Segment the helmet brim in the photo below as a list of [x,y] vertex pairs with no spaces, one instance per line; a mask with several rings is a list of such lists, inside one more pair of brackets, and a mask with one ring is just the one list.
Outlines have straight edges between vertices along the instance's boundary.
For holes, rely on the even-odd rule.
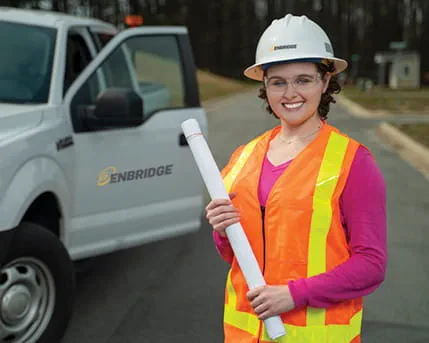
[[[258,81],[263,81],[264,73],[263,68],[262,70],[262,65],[273,62],[279,62],[277,61],[267,61],[263,63],[258,63],[251,66],[245,69],[244,75],[250,79]],[[332,74],[338,74],[342,72],[347,68],[348,64],[346,60],[341,59],[333,57],[325,58],[327,57],[313,57],[316,58],[325,59],[334,63],[335,70]],[[296,63],[303,59],[297,59],[295,60],[285,60],[284,63]]]

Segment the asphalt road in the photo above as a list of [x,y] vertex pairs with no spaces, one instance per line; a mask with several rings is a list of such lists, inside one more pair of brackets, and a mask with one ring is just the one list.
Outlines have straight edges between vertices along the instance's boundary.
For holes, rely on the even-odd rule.
[[[227,266],[218,256],[212,243],[209,225],[205,222],[197,233],[99,257],[93,260],[86,271],[79,274],[74,316],[62,343],[138,343],[142,342],[161,343],[187,343],[192,342],[221,343],[223,339],[222,326],[223,292]],[[429,181],[398,157],[393,150],[379,141],[374,132],[378,120],[354,118],[344,108],[334,104],[329,115],[329,122],[360,141],[371,149],[385,177],[388,190],[388,219],[389,263],[386,281],[376,292],[366,298],[365,303],[363,333],[363,343],[429,343],[429,227],[428,223],[429,205]],[[223,166],[234,149],[277,123],[263,109],[263,105],[254,94],[240,94],[228,99],[208,105],[210,130],[209,141],[219,166]]]

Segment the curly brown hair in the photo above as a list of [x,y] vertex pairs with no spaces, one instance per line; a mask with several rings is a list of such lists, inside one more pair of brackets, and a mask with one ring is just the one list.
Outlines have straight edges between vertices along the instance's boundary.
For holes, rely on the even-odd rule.
[[[336,103],[335,99],[333,98],[332,94],[337,94],[341,91],[341,87],[339,83],[336,75],[332,75],[327,88],[326,92],[322,94],[320,102],[318,108],[318,113],[322,120],[326,120],[329,111],[330,103]],[[336,70],[334,65],[331,61],[328,65],[320,63],[316,63],[317,70],[323,80],[327,72],[332,73]],[[259,94],[258,97],[264,100],[267,106],[266,108],[267,112],[271,114],[277,118],[279,118],[273,111],[271,107],[268,102],[267,93],[266,88],[264,82],[259,90]]]

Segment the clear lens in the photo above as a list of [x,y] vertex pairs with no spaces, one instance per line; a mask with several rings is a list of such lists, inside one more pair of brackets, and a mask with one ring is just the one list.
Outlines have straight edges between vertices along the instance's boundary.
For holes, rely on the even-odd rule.
[[302,75],[297,77],[289,79],[284,79],[279,77],[265,78],[265,85],[267,89],[271,92],[276,93],[282,93],[286,91],[288,86],[291,85],[297,91],[304,91],[312,89],[320,79],[320,75]]

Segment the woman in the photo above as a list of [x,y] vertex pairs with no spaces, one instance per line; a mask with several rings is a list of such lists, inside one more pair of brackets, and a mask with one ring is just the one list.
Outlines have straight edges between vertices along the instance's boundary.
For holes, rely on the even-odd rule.
[[[256,54],[256,63],[245,70],[245,76],[263,82],[259,97],[267,101],[267,109],[279,119],[280,125],[236,150],[222,173],[232,200],[214,199],[206,207],[207,217],[212,226],[216,246],[221,255],[231,266],[227,279],[224,322],[225,342],[269,342],[262,320],[275,315],[280,315],[288,333],[275,342],[325,343],[360,343],[363,297],[374,291],[384,280],[387,259],[386,242],[385,184],[381,173],[367,148],[326,123],[330,103],[334,101],[332,94],[341,91],[335,75],[347,68],[347,62],[333,56],[332,46],[325,32],[316,24],[304,16],[298,17],[288,14],[282,19],[273,21],[260,38]],[[267,285],[249,291],[225,234],[225,228],[240,220],[265,278]]]

